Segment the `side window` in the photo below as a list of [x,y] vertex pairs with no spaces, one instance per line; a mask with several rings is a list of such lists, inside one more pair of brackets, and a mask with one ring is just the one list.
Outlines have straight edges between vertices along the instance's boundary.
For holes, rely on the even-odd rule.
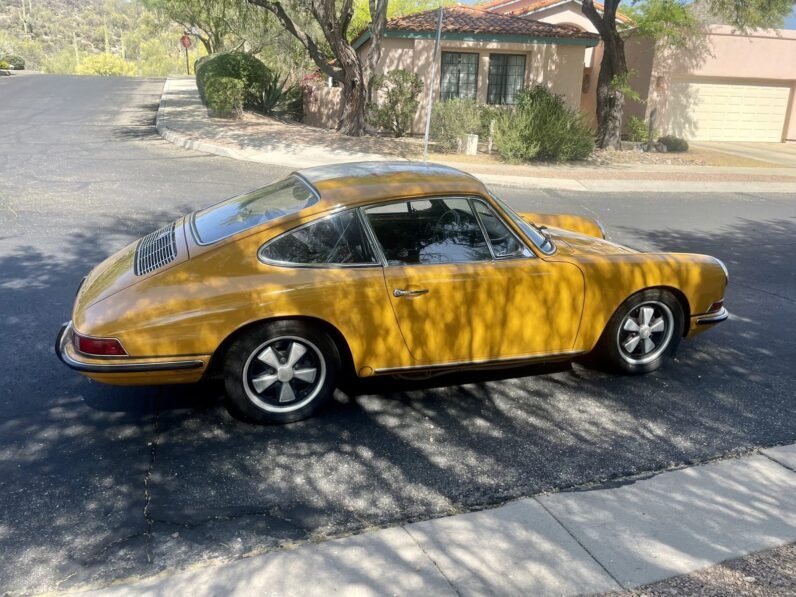
[[355,211],[349,210],[284,234],[262,247],[259,256],[268,260],[299,265],[348,265],[375,264],[376,260],[367,241],[359,219]]
[[506,225],[489,206],[479,201],[472,201],[475,209],[488,237],[496,258],[525,257],[533,256],[530,250],[523,244],[516,237]]
[[434,198],[383,205],[365,210],[366,216],[382,248],[388,265],[404,265],[469,262],[491,260],[491,254],[482,231],[467,199]]

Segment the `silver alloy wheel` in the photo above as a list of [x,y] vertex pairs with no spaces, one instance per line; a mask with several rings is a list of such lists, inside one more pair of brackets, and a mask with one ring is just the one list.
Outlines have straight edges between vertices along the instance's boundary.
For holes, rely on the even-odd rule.
[[617,341],[619,353],[625,361],[633,365],[643,365],[651,362],[658,358],[668,347],[674,331],[674,317],[670,308],[661,301],[647,301],[635,307],[624,317],[617,333]]
[[247,396],[256,406],[268,412],[286,413],[298,410],[310,403],[319,393],[326,378],[326,362],[320,350],[311,342],[304,338],[292,336],[281,336],[269,340],[255,348],[249,356],[244,366],[242,374],[242,382]]

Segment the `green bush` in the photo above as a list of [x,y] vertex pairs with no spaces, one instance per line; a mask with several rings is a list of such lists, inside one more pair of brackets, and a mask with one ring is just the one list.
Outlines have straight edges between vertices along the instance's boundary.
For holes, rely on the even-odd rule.
[[671,135],[667,135],[658,139],[658,143],[662,144],[666,147],[668,152],[686,152],[689,148],[687,141],[681,138]]
[[75,70],[76,74],[83,75],[114,76],[131,76],[136,74],[135,66],[131,63],[119,57],[109,53],[102,53],[84,57]]
[[25,70],[25,63],[24,59],[19,56],[13,55],[4,55],[0,60],[8,64],[8,68],[16,70]]
[[214,77],[207,81],[204,89],[206,101],[209,110],[213,116],[232,117],[239,117],[243,109],[245,93],[243,80],[230,77]]
[[629,141],[634,142],[646,142],[648,139],[648,126],[644,119],[634,116],[629,119],[626,126]]
[[381,130],[389,131],[397,137],[402,137],[411,132],[412,124],[416,115],[419,103],[418,98],[423,88],[423,83],[415,74],[402,69],[397,69],[375,76],[371,81],[371,94],[377,101],[370,104],[368,118],[371,125]]
[[516,106],[498,118],[495,129],[495,141],[498,151],[509,162],[522,162],[537,159],[542,160],[561,161],[583,159],[589,156],[594,149],[594,140],[593,133],[580,112],[567,106],[562,98],[550,92],[545,86],[535,86],[518,93]]
[[298,86],[287,86],[287,77],[281,81],[278,73],[269,71],[264,77],[260,84],[260,103],[257,109],[265,114],[288,118],[295,120],[301,120],[303,116],[304,91]]
[[0,60],[0,70],[8,70],[11,68],[10,67],[9,63],[4,60]]
[[262,82],[270,72],[264,63],[252,55],[240,52],[230,52],[213,55],[196,61],[196,75],[197,87],[203,101],[207,103],[205,88],[208,82],[212,79],[222,77],[238,79],[243,82],[244,96],[244,107],[257,110],[261,103],[261,96]]
[[490,124],[492,121],[496,121],[506,112],[506,108],[502,106],[490,105],[480,105],[481,134],[484,138],[488,138],[490,130]]
[[458,150],[461,137],[467,134],[477,134],[481,132],[481,114],[478,104],[473,100],[453,99],[436,103],[433,107],[430,132],[431,137],[442,151],[449,152],[454,152]]

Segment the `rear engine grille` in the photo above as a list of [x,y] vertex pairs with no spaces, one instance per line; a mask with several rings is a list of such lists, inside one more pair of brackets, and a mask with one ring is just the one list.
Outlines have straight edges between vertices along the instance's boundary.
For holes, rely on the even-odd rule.
[[145,275],[173,261],[176,257],[177,250],[175,236],[175,224],[172,223],[142,238],[136,248],[134,272],[137,276]]

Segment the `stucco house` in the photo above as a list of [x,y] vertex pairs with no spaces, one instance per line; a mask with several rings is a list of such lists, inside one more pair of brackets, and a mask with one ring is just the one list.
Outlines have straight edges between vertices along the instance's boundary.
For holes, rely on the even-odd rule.
[[[744,34],[725,26],[715,25],[708,27],[704,37],[691,49],[669,52],[658,49],[653,41],[633,34],[632,20],[620,13],[616,17],[627,26],[625,44],[628,67],[636,73],[630,83],[646,102],[641,103],[629,101],[626,107],[626,119],[632,116],[647,117],[655,109],[659,128],[664,132],[699,141],[757,141],[777,142],[796,139],[796,30],[759,30]],[[596,34],[596,29],[582,13],[582,4],[577,0],[494,0],[479,6],[492,12],[559,25],[563,24]],[[593,119],[595,111],[595,86],[602,54],[601,43],[586,55],[580,108]]]
[[[379,73],[401,68],[416,73],[424,84],[412,132],[418,134],[424,130],[429,92],[434,94],[434,101],[456,98],[473,99],[481,103],[500,105],[513,103],[515,93],[523,87],[537,83],[546,85],[574,108],[580,107],[585,55],[600,41],[597,35],[576,27],[535,21],[464,6],[456,6],[443,9],[441,44],[433,82],[431,75],[439,10],[431,10],[388,20],[383,36],[381,57],[375,69]],[[337,88],[321,88],[305,104],[305,123],[332,128],[337,124],[340,107],[340,94]],[[359,52],[365,51],[371,41],[366,31],[353,44]]]

